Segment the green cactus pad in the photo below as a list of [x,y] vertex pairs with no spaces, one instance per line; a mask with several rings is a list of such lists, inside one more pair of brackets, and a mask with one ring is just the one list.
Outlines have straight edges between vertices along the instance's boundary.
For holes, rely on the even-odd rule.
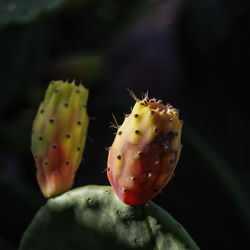
[[199,249],[198,247],[182,226],[164,210],[151,201],[145,204],[138,206],[132,206],[122,203],[116,196],[111,187],[107,186],[86,186],[69,191],[58,197],[49,199],[45,205],[38,211],[35,217],[21,239],[20,250],[94,250],[112,250],[125,250],[137,249],[162,250]]

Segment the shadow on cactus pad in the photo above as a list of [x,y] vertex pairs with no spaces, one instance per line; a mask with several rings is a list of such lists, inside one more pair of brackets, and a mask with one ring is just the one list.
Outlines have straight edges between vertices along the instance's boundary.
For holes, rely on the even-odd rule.
[[133,206],[127,205],[121,202],[114,193],[111,187],[107,186],[87,186],[75,189],[55,198],[51,198],[37,213],[35,217],[21,239],[20,250],[44,250],[57,249],[64,250],[75,249],[73,250],[88,249],[117,249],[121,250],[138,249],[151,249],[160,250],[167,249],[171,250],[188,249],[199,249],[195,243],[182,226],[164,210],[151,201],[145,204],[138,206]]

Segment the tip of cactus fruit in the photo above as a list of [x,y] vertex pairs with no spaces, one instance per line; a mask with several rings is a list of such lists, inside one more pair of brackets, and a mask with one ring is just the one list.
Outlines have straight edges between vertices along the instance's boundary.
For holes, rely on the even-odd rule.
[[168,102],[165,106],[162,102],[162,100],[158,100],[155,98],[149,99],[149,91],[146,92],[142,94],[142,98],[141,99],[137,97],[133,91],[128,89],[130,96],[138,103],[142,105],[150,107],[152,110],[165,111],[168,113],[172,113],[180,115],[179,114],[179,110],[175,108],[171,105]]

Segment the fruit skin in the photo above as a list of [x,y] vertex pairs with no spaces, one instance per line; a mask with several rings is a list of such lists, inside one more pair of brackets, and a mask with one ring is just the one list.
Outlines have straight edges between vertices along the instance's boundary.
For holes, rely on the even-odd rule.
[[169,104],[165,106],[161,102],[154,99],[149,100],[147,96],[142,100],[137,99],[132,111],[125,119],[123,123],[118,129],[115,139],[109,151],[107,166],[107,174],[109,181],[120,199],[125,203],[131,205],[136,205],[144,203],[153,198],[162,190],[172,177],[179,158],[182,146],[181,143],[181,133],[182,123],[179,119],[179,112]]
[[38,211],[33,220],[25,232],[21,240],[19,250],[84,250],[94,250],[92,249],[105,250],[109,249],[116,250],[129,250],[133,249],[150,250],[182,250],[186,249],[195,250],[199,249],[182,225],[176,221],[170,214],[154,203],[150,201],[146,204],[138,206],[129,206],[120,201],[115,194],[110,186],[93,186],[91,185],[71,190],[57,197],[48,200],[46,204]]
[[36,174],[38,183],[42,192],[45,197],[51,197],[63,193],[72,187],[75,174],[81,161],[84,148],[89,120],[86,109],[88,94],[88,90],[81,85],[77,86],[74,82],[53,81],[50,84],[46,92],[45,99],[40,105],[33,124],[32,135],[32,144],[31,149],[35,159],[37,172]]

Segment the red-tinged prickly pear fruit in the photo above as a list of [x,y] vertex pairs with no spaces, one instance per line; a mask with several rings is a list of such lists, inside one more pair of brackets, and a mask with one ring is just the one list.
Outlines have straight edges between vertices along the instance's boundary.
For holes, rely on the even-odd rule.
[[136,98],[136,102],[131,113],[125,117],[123,124],[118,129],[113,144],[109,150],[107,166],[107,173],[109,181],[120,200],[129,205],[136,205],[144,203],[153,198],[162,190],[172,177],[179,158],[182,146],[180,142],[182,123],[179,119],[179,112],[169,104],[165,105],[154,99],[149,100],[147,96],[142,101]]
[[88,90],[81,85],[77,86],[74,82],[52,81],[46,91],[45,100],[41,103],[33,124],[32,137],[32,152],[35,159],[37,172],[37,181],[44,196],[48,198],[63,193],[72,187],[74,180],[75,173],[77,170],[82,159],[82,155],[84,148],[89,120],[86,109],[88,94]]

